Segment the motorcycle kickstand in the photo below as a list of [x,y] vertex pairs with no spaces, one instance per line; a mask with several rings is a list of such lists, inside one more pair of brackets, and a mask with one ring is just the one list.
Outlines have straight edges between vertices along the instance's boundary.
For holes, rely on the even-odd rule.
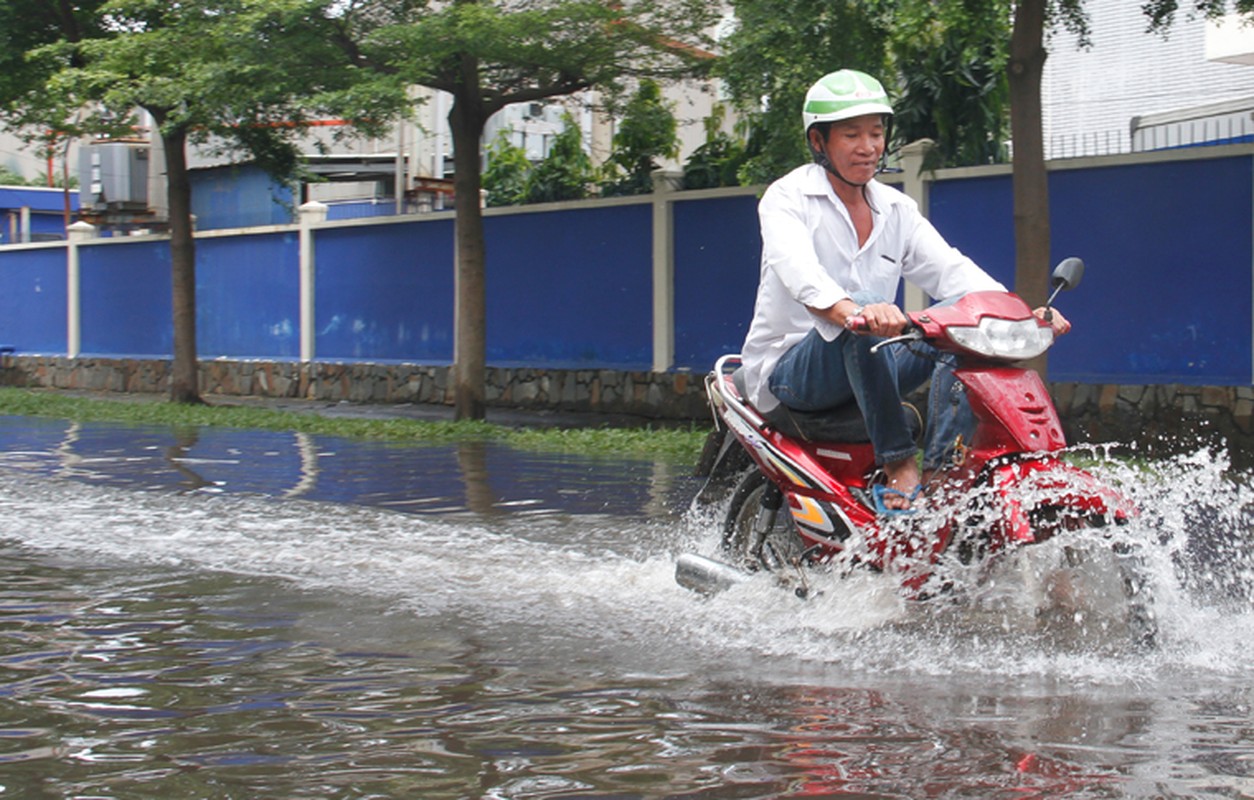
[[798,598],[804,600],[811,599],[811,589],[804,566],[810,559],[813,554],[821,550],[821,545],[814,545],[805,550],[791,562],[800,584],[793,591]]

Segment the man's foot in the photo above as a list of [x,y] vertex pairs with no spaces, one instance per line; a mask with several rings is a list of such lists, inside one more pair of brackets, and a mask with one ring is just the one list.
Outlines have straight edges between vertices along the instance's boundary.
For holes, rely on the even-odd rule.
[[885,511],[910,511],[914,499],[918,494],[921,478],[914,456],[885,464],[882,468],[885,475],[885,491],[878,492],[878,496]]

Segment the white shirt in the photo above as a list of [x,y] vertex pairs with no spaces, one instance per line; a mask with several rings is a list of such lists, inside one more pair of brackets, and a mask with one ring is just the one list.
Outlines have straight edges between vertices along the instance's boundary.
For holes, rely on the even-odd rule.
[[838,199],[821,165],[811,164],[797,168],[768,187],[758,206],[763,245],[760,282],[752,321],[741,353],[750,401],[764,413],[780,404],[767,388],[767,380],[780,358],[814,328],[829,342],[844,332],[840,327],[809,312],[807,306],[824,310],[858,291],[867,291],[892,302],[903,277],[940,302],[981,290],[1006,291],[1004,287],[948,243],[919,212],[916,203],[901,192],[873,180],[865,187],[873,213],[873,228],[865,244],[859,248],[856,230],[844,203]]

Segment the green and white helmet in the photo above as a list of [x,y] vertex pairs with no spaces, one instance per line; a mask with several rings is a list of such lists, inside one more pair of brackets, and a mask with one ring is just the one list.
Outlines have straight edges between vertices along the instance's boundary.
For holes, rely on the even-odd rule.
[[804,131],[808,132],[813,124],[825,122],[833,122],[870,114],[892,115],[893,111],[886,92],[878,80],[860,71],[845,69],[827,74],[814,84],[807,92],[803,109]]

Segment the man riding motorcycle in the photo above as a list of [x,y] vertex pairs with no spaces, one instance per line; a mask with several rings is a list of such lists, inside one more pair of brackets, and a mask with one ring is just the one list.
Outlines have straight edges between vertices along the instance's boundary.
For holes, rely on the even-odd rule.
[[[924,474],[941,468],[958,437],[968,435],[974,421],[950,366],[920,345],[893,344],[872,354],[871,347],[882,337],[898,336],[909,321],[893,301],[903,276],[944,304],[973,291],[1006,289],[943,239],[906,195],[875,180],[882,166],[892,108],[881,82],[864,73],[846,69],[823,76],[807,93],[802,115],[805,135],[814,163],[799,167],[770,185],[758,205],[762,239],[761,277],[753,317],[742,351],[747,399],[766,416],[787,416],[790,410],[820,412],[855,400],[863,415],[884,480],[873,492],[880,513],[908,512],[922,487],[915,442],[901,396],[933,378],[923,465]],[[1069,331],[1070,324],[1055,310],[1050,321],[1057,335]],[[845,330],[855,324],[870,336],[859,336]]]

